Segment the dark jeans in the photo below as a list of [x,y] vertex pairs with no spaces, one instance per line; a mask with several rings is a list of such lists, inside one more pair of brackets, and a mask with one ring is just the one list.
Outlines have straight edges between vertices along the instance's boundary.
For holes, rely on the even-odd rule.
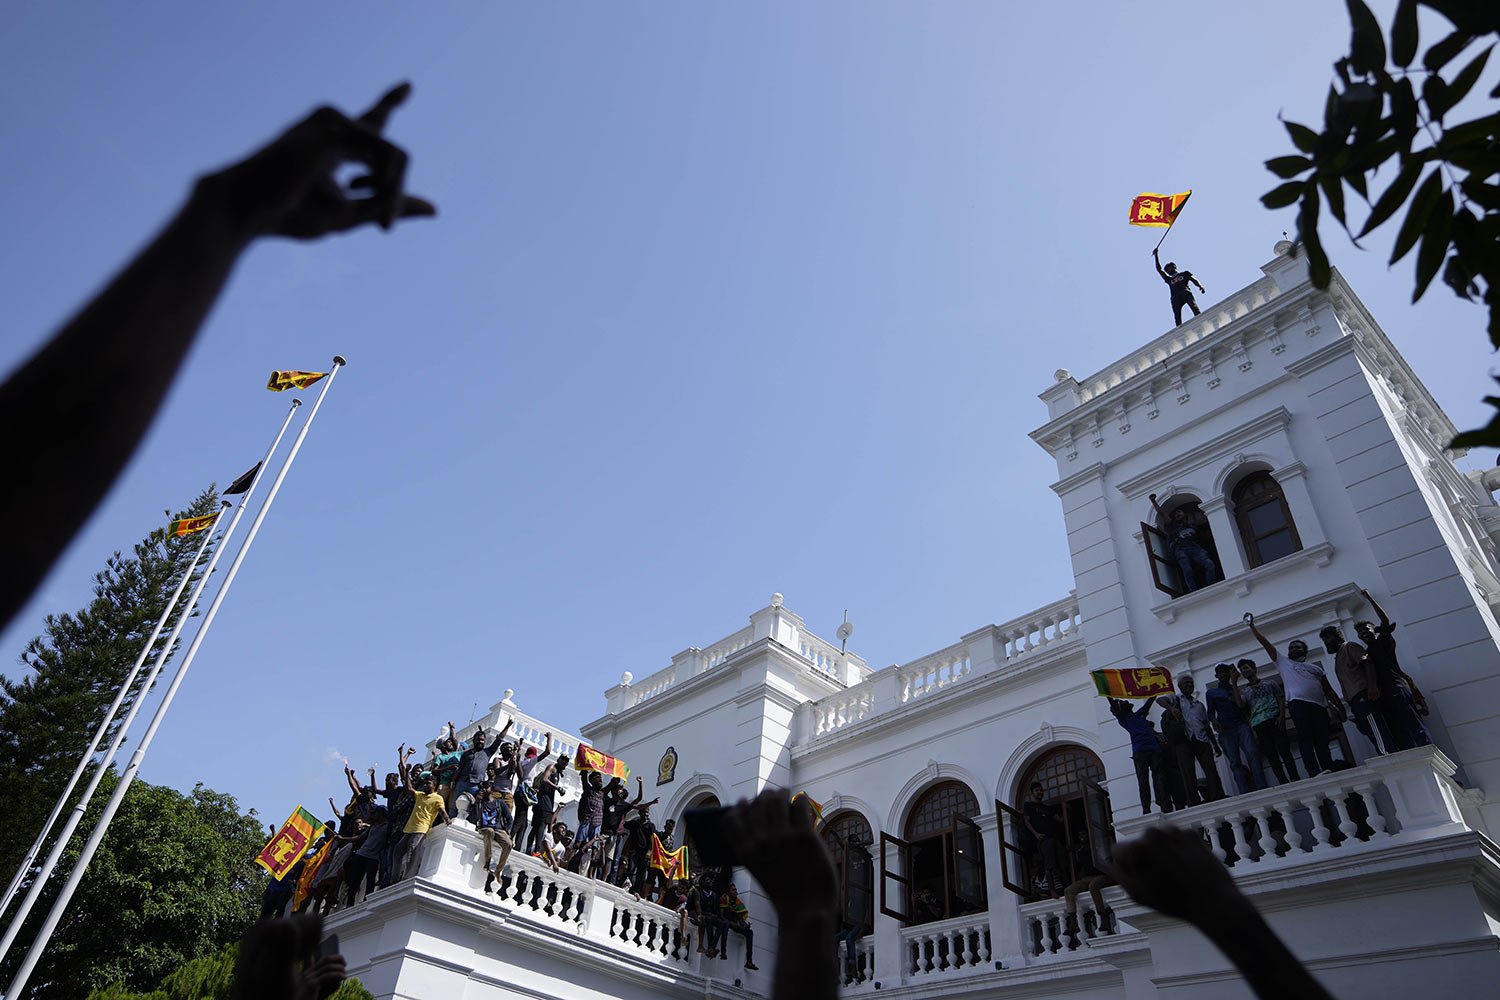
[[[1215,801],[1225,796],[1215,763],[1212,746],[1206,741],[1188,739],[1173,748],[1184,783],[1187,802],[1189,806],[1197,804],[1201,801]],[[1200,793],[1196,775],[1195,763],[1202,767],[1208,782],[1208,795],[1205,800]]]
[[1218,568],[1205,548],[1197,545],[1174,545],[1172,554],[1182,576],[1183,584],[1187,591],[1193,591],[1218,581]]
[[[1352,718],[1357,730],[1375,746],[1378,754],[1391,753],[1395,748],[1390,731],[1387,727],[1382,711],[1381,699],[1372,702],[1362,690],[1347,700]],[[1378,742],[1374,733],[1379,735]]]
[[361,879],[364,883],[364,890],[366,897],[374,890],[379,866],[379,859],[355,854],[347,860],[343,873],[343,879],[345,887],[345,906],[351,906],[355,903]]
[[542,836],[548,829],[551,824],[554,808],[553,800],[549,797],[541,796],[532,811],[532,823],[524,853],[530,854],[540,850]]
[[1231,770],[1238,794],[1245,794],[1265,787],[1261,758],[1251,726],[1246,721],[1238,726],[1220,732],[1220,743]]
[[1395,749],[1408,749],[1415,746],[1431,745],[1432,739],[1416,707],[1411,689],[1403,683],[1394,685],[1391,691],[1382,690],[1382,697],[1377,701],[1387,726],[1395,742]]
[[727,934],[726,924],[722,919],[710,916],[699,917],[699,923],[703,946],[710,955],[716,955],[724,945]]
[[1151,808],[1151,792],[1154,785],[1155,799],[1162,813],[1173,811],[1173,805],[1166,773],[1166,763],[1162,750],[1136,752],[1132,754],[1138,784],[1142,814],[1149,813]]
[[618,833],[610,835],[612,843],[612,856],[610,860],[607,881],[618,886],[621,872],[625,871],[626,849],[627,834]]
[[401,835],[401,829],[397,828],[388,830],[386,841],[381,849],[378,867],[378,885],[383,888],[395,883],[398,879],[395,870],[398,846]]
[[1330,729],[1327,707],[1300,700],[1288,701],[1288,708],[1296,733],[1299,752],[1309,777],[1333,769],[1333,761],[1328,745]]
[[1188,294],[1182,297],[1173,297],[1171,301],[1174,314],[1174,324],[1180,326],[1182,322],[1182,310],[1185,305],[1191,308],[1193,315],[1196,316],[1201,313],[1192,294]]
[[730,921],[722,921],[724,929],[721,941],[721,950],[727,952],[727,931],[733,931],[741,935],[744,939],[745,957],[745,963],[747,967],[752,964],[753,946],[753,928],[748,922]]
[[1262,756],[1269,765],[1279,784],[1283,784],[1300,779],[1290,747],[1290,742],[1281,719],[1274,717],[1254,726],[1254,734]]
[[517,845],[523,845],[529,828],[529,816],[532,805],[519,788],[515,794],[514,819],[511,828],[512,842]]
[[1042,859],[1044,873],[1049,889],[1054,895],[1064,889],[1068,880],[1064,871],[1065,863],[1062,840],[1054,835],[1038,838],[1039,853]]

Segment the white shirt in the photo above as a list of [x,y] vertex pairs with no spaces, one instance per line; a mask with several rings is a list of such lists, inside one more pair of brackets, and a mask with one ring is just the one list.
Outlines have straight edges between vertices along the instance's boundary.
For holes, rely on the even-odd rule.
[[1326,699],[1323,688],[1325,674],[1322,668],[1314,663],[1293,660],[1283,654],[1278,654],[1276,664],[1288,701],[1302,701],[1326,708]]

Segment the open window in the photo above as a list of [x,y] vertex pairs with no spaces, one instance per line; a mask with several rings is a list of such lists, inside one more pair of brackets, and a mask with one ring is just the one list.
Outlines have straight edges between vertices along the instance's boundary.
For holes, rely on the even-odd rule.
[[1000,841],[1000,851],[1002,870],[1002,884],[1008,890],[1025,899],[1030,899],[1033,894],[1031,889],[1030,858],[1036,849],[1035,842],[1025,825],[1022,812],[996,799],[997,817],[997,829]]
[[[1092,854],[1096,870],[1099,861],[1108,859],[1113,843],[1112,809],[1101,783],[1104,779],[1104,769],[1098,758],[1088,750],[1074,745],[1061,745],[1044,752],[1028,769],[1020,784],[1019,792],[1023,799],[1029,796],[1032,783],[1042,784],[1044,804],[1060,816],[1065,860],[1064,876],[1071,882],[1081,877],[1083,861]],[[1021,811],[1013,808],[1010,812],[1030,849],[1025,853],[1025,897],[1034,898],[1048,894],[1038,844],[1026,828]]]
[[871,828],[862,815],[853,811],[843,811],[821,825],[820,834],[834,862],[839,884],[840,911],[844,922],[861,929],[861,935],[873,931],[874,863],[870,850],[873,840]]
[[[911,844],[882,830],[880,856],[880,901],[882,914],[892,917],[904,923],[913,922],[905,909],[910,894]],[[893,867],[889,860],[894,849],[896,862]],[[891,886],[892,882],[897,883],[893,892]]]
[[[904,840],[882,832],[881,863],[881,911],[911,925],[987,910],[983,839],[973,818],[979,814],[978,801],[969,788],[959,781],[945,781],[930,787],[917,801],[907,819]],[[892,869],[893,853],[900,870]]]
[[1186,593],[1183,583],[1180,570],[1170,554],[1170,539],[1165,533],[1145,522],[1140,522],[1142,536],[1145,546],[1152,578],[1155,587],[1175,599]]

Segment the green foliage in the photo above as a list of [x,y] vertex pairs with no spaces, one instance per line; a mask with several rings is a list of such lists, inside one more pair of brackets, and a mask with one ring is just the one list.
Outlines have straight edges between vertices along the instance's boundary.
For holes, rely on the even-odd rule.
[[[231,944],[215,953],[188,962],[166,977],[158,989],[145,993],[133,992],[118,983],[91,992],[86,1000],[229,1000],[234,982],[233,972],[238,948]],[[329,1000],[374,1000],[373,995],[356,979],[347,979]]]
[[[116,983],[137,991],[158,983],[170,990],[169,974],[197,958],[211,956],[240,937],[258,914],[264,877],[254,862],[266,835],[255,814],[241,814],[233,797],[198,786],[190,794],[138,781],[133,784],[32,979],[29,996],[35,1000],[73,999]],[[183,973],[182,986],[214,982],[211,963]],[[117,778],[108,774],[82,828],[88,830]],[[54,879],[27,925],[38,924],[61,880]],[[82,838],[77,838],[63,856],[64,873],[76,862]],[[29,941],[35,927],[28,925],[20,940]]]
[[[1326,99],[1322,132],[1290,121],[1283,123],[1298,154],[1268,159],[1266,168],[1284,181],[1261,199],[1269,209],[1298,205],[1298,238],[1308,255],[1311,278],[1317,287],[1328,288],[1332,270],[1317,227],[1324,206],[1356,244],[1407,206],[1393,243],[1391,265],[1416,250],[1413,302],[1419,300],[1438,273],[1457,296],[1487,305],[1490,344],[1500,348],[1500,183],[1500,111],[1465,121],[1449,121],[1449,113],[1472,91],[1485,72],[1500,29],[1500,4],[1492,0],[1399,0],[1387,42],[1379,24],[1363,0],[1347,0],[1352,29],[1349,54],[1334,64],[1335,78]],[[1445,17],[1452,29],[1425,52],[1421,67],[1412,67],[1419,47],[1418,5]],[[1485,428],[1458,436],[1451,447],[1500,446],[1500,418]],[[1352,231],[1346,211],[1345,186],[1370,207],[1357,234]],[[1388,165],[1395,175],[1372,203],[1369,183]],[[1487,97],[1500,98],[1500,84]],[[1486,399],[1500,409],[1500,396]]]
[[[29,642],[19,661],[31,672],[19,680],[0,676],[0,787],[6,788],[4,809],[0,809],[0,870],[10,874],[20,864],[164,608],[179,579],[202,540],[200,535],[168,540],[164,525],[135,546],[129,558],[116,552],[95,579],[93,601],[77,613],[46,617],[44,634]],[[217,493],[210,488],[176,516],[200,516],[220,509]],[[156,647],[164,643],[172,622]]]

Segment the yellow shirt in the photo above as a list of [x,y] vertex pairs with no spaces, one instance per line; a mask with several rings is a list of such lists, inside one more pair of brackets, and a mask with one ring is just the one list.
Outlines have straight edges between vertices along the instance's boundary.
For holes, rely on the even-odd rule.
[[403,833],[413,833],[424,834],[428,832],[438,812],[443,808],[444,800],[442,796],[436,793],[426,793],[416,792],[414,804],[409,818],[403,829]]

